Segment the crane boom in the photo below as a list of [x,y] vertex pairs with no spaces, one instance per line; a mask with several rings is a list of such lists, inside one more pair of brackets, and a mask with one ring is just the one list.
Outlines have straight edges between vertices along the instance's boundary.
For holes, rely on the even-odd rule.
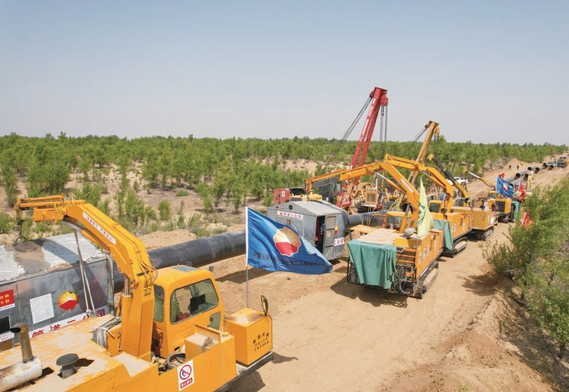
[[467,169],[465,169],[463,173],[468,174],[477,179],[481,181],[486,185],[492,188],[494,188],[496,184],[492,184],[483,178],[484,177],[479,176],[472,172]]
[[423,165],[423,164],[416,161],[394,156],[387,154],[384,159],[384,162],[400,168],[408,169],[417,173],[421,172],[427,175],[432,182],[443,189],[447,197],[445,201],[446,207],[448,210],[453,204],[454,200],[453,189],[453,185],[447,181],[443,175],[435,169],[431,167]]
[[[417,162],[422,163],[424,162],[431,140],[435,137],[440,135],[440,131],[439,124],[433,121],[429,121],[425,126],[424,130],[420,133],[419,138],[423,133],[427,132],[423,143],[419,153],[416,160]],[[413,184],[418,173],[414,171],[410,174],[409,181]]]
[[[370,93],[371,103],[370,108],[352,160],[348,171],[364,165],[368,150],[372,137],[380,110],[382,114],[380,122],[380,127],[382,131],[386,128],[387,104],[388,106],[387,90],[377,87]],[[339,207],[346,209],[351,205],[351,190],[360,177],[357,177],[345,182],[336,204]]]
[[62,221],[70,223],[74,228],[81,230],[81,234],[96,245],[109,252],[119,269],[125,276],[125,286],[122,299],[121,316],[122,320],[121,345],[123,350],[134,356],[145,359],[150,358],[150,351],[154,305],[154,281],[157,277],[156,270],[151,264],[144,245],[140,240],[94,206],[82,200],[65,200],[63,194],[51,197],[18,199],[14,206],[16,213],[16,219],[21,223],[25,211],[33,210],[33,222],[51,221],[55,223]]
[[463,197],[467,204],[470,199],[470,195],[466,188],[462,186],[446,168],[441,161],[439,161],[432,153],[428,158],[428,160],[434,163],[444,175],[448,181],[452,182],[454,186]]
[[[388,173],[398,185],[397,189],[404,193],[410,205],[417,207],[419,204],[419,193],[411,183],[392,165],[386,162],[376,162],[361,166],[352,170],[347,170],[337,176],[340,181],[349,181],[353,179],[379,171],[384,171]],[[412,208],[412,220],[418,220],[418,208]]]

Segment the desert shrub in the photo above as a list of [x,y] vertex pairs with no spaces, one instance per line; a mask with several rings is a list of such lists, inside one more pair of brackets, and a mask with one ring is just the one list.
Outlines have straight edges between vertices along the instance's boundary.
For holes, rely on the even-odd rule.
[[13,222],[13,218],[12,218],[8,215],[4,213],[0,213],[0,234],[5,234],[11,231],[14,225]]
[[497,270],[506,274],[520,285],[524,300],[532,317],[559,342],[561,352],[563,353],[569,340],[569,262],[569,191],[569,179],[559,185],[537,190],[524,203],[524,207],[532,222],[524,227],[519,224],[509,229],[509,238],[512,243],[496,245],[486,251],[489,261]]
[[171,218],[171,205],[168,201],[164,200],[162,200],[158,205],[159,216],[161,221],[169,221]]
[[180,189],[176,191],[175,195],[178,197],[182,197],[189,196],[189,191],[188,191],[184,189]]

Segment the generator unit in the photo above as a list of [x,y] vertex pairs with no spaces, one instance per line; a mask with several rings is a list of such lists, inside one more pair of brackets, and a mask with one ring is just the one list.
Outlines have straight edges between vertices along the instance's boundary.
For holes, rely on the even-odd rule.
[[348,216],[346,211],[330,203],[323,201],[291,201],[268,207],[267,215],[268,217],[280,223],[294,227],[298,234],[313,245],[323,254],[326,259],[331,260],[338,259],[344,255],[345,236],[349,234]]

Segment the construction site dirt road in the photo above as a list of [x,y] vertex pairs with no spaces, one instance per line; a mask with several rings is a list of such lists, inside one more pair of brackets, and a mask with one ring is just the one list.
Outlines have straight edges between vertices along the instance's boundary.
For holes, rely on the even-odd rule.
[[[423,300],[389,294],[346,283],[346,263],[342,261],[336,263],[331,274],[317,276],[301,275],[252,269],[250,273],[249,290],[250,307],[259,307],[259,297],[262,293],[269,299],[271,312],[274,318],[275,359],[256,373],[237,382],[235,391],[454,391],[536,391],[569,390],[569,363],[557,360],[555,347],[526,317],[522,308],[512,300],[512,283],[496,276],[483,255],[484,242],[470,242],[466,250],[455,258],[441,259],[439,276]],[[245,255],[212,264],[224,298],[231,298],[229,313],[246,305],[245,274]],[[548,184],[567,177],[567,168],[540,173],[536,178],[536,184]],[[501,223],[488,243],[507,241],[508,225]],[[510,162],[505,166],[518,164]]]

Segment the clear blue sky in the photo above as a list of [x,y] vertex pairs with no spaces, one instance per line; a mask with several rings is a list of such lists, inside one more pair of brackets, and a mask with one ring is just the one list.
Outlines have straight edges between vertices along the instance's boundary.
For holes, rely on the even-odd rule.
[[[387,89],[390,97],[388,139],[409,141],[429,119],[441,123],[441,132],[450,141],[544,143],[569,144],[569,1],[390,1],[194,1],[166,2],[128,1],[0,1],[0,134],[16,133],[31,136],[65,133],[70,136],[98,135],[141,136],[249,137],[274,138],[299,136],[340,138],[356,115],[374,85]],[[361,123],[354,132],[354,138],[360,134]]]

